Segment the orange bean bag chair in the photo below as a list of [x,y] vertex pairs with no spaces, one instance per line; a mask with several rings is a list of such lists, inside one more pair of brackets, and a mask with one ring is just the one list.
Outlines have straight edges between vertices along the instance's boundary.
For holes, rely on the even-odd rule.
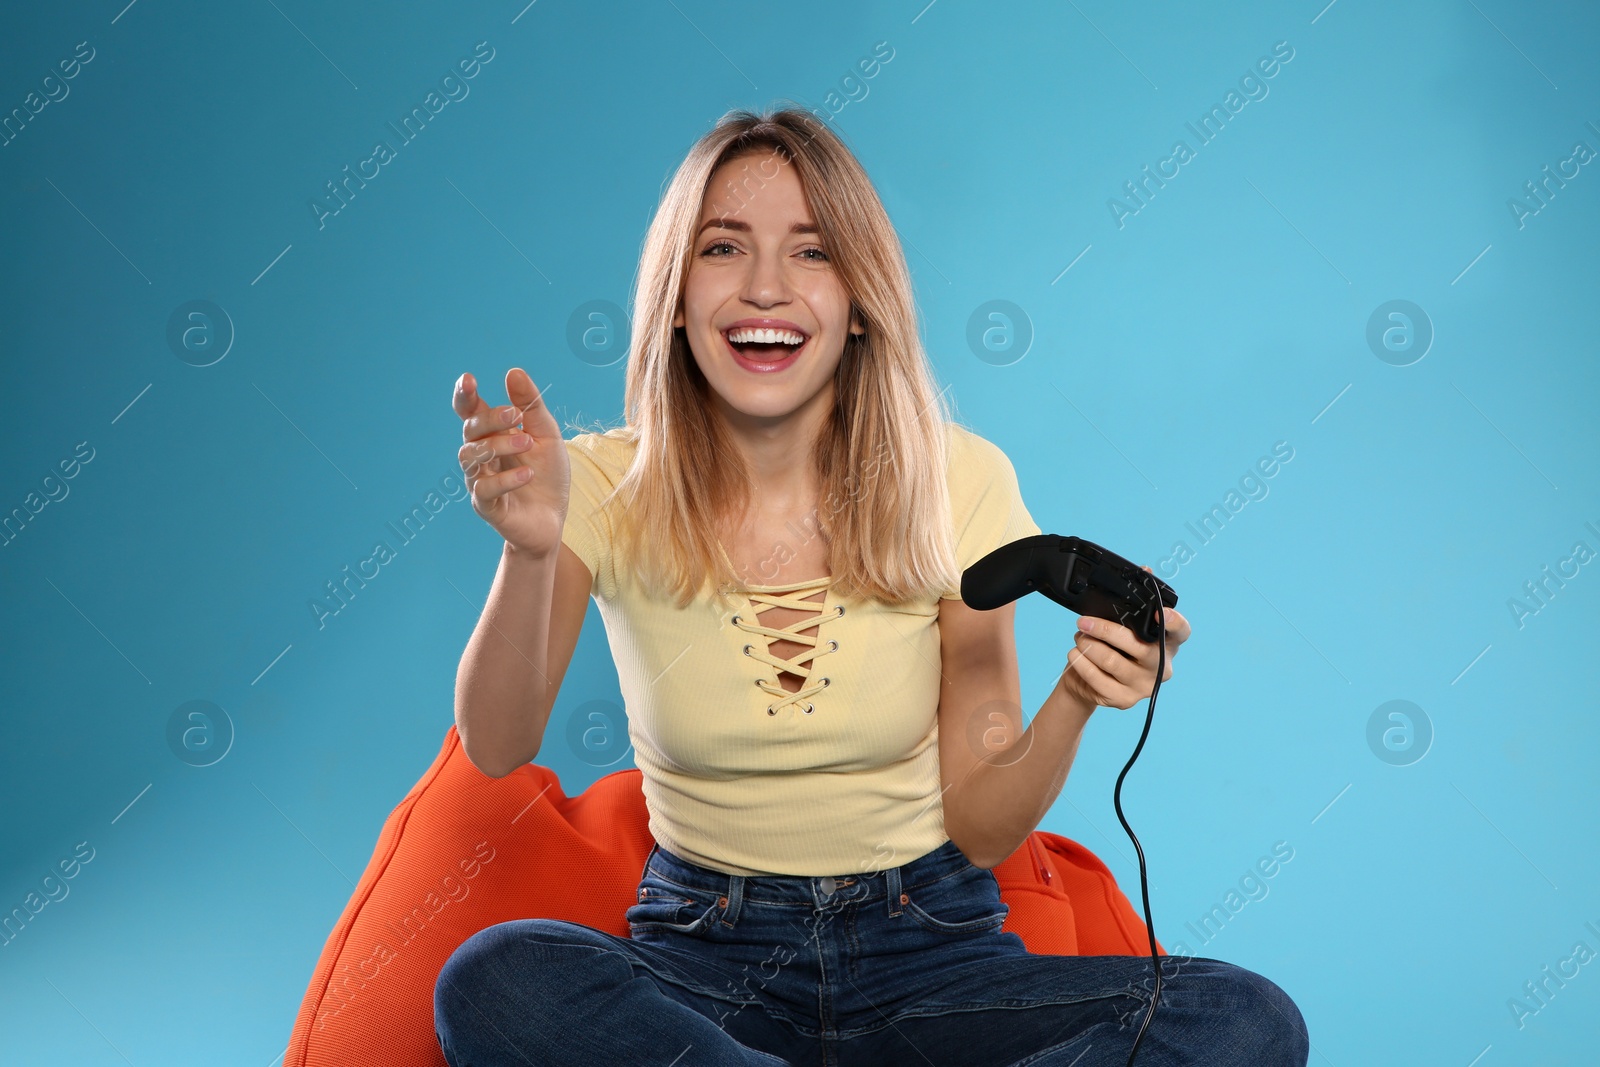
[[[551,769],[532,763],[499,780],[485,776],[468,761],[452,724],[437,759],[386,820],[371,860],[321,953],[293,1029],[284,1067],[341,1067],[361,1063],[400,1067],[446,1067],[433,1027],[433,990],[442,965],[459,944],[483,927],[518,918],[546,917],[573,921],[624,937],[630,934],[623,914],[636,900],[638,882],[652,845],[638,768],[606,774],[578,796],[567,797]],[[1039,831],[993,871],[1010,913],[1001,929],[1019,934],[1029,951],[1040,954],[1141,955],[1149,952],[1145,926],[1104,865],[1080,844],[1053,833]]]

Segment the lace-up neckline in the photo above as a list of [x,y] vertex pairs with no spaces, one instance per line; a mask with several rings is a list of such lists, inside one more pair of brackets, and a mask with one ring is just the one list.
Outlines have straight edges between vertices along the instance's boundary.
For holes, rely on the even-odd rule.
[[[831,589],[833,579],[832,575],[780,584],[744,585],[733,590],[742,594],[750,605],[751,611],[735,613],[730,620],[739,629],[764,639],[762,643],[748,643],[743,648],[743,654],[773,668],[779,673],[792,673],[804,681],[796,692],[790,693],[778,679],[757,678],[754,684],[777,699],[765,709],[769,716],[775,716],[786,707],[794,707],[809,715],[815,711],[815,704],[810,699],[832,683],[828,676],[811,681],[816,660],[839,649],[839,641],[829,638],[823,648],[823,627],[829,621],[844,616],[845,607],[839,604],[829,605],[827,590]],[[781,629],[760,624],[759,615],[772,607],[817,611],[815,616],[800,619]],[[770,650],[770,643],[774,638],[809,646],[790,659],[777,658]],[[820,590],[825,591],[821,603],[805,599]],[[808,636],[799,632],[816,626],[816,635]]]

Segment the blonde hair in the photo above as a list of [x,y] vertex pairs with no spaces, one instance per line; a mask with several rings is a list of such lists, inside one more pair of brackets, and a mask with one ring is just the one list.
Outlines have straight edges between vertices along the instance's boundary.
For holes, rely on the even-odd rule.
[[[725,562],[716,532],[727,516],[745,514],[753,488],[750,474],[724,425],[709,410],[709,386],[695,361],[683,329],[673,326],[710,177],[725,161],[772,150],[796,170],[826,251],[866,333],[848,336],[834,380],[836,404],[810,455],[821,487],[813,528],[825,541],[836,595],[898,603],[938,594],[958,583],[946,473],[950,410],[922,347],[909,271],[894,227],[862,165],[832,130],[803,108],[785,107],[761,115],[733,109],[696,142],[668,184],[645,238],[631,300],[633,328],[626,374],[624,426],[609,432],[636,445],[631,466],[604,505],[619,501],[618,552],[644,584],[675,593],[685,607],[710,577],[724,594],[740,581]],[[746,167],[744,186],[771,179],[752,175]]]

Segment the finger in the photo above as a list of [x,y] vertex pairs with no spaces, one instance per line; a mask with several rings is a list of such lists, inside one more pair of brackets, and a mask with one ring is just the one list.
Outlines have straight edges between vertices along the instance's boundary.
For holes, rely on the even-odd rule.
[[465,419],[488,407],[477,390],[477,382],[470,372],[465,372],[457,379],[452,396],[453,407],[457,414]]
[[[1169,646],[1172,652],[1176,652],[1176,646],[1188,638],[1190,631],[1189,623],[1175,609],[1167,607],[1163,604],[1158,612],[1165,630]],[[1152,568],[1145,564],[1142,569],[1153,574]]]
[[471,488],[474,483],[474,479],[497,473],[501,470],[510,468],[510,464],[499,464],[500,458],[526,451],[531,442],[526,434],[519,432],[508,432],[491,435],[482,439],[464,443],[458,451],[458,460]]
[[478,476],[472,487],[472,495],[480,505],[496,499],[510,491],[524,485],[532,474],[532,469],[525,466],[519,466],[497,473],[484,473]]
[[470,417],[463,422],[463,439],[469,441],[481,439],[491,435],[508,431],[515,432],[515,428],[523,419],[522,410],[515,405],[490,406],[485,403]]
[[517,423],[538,434],[559,436],[559,430],[545,402],[543,391],[536,388],[535,384],[525,370],[513,367],[507,372],[505,380],[507,395],[519,414]]
[[1068,651],[1068,670],[1077,670],[1100,704],[1125,709],[1137,702],[1138,696],[1109,676],[1091,661],[1079,650],[1075,648]]
[[1164,618],[1165,631],[1169,648],[1172,652],[1176,651],[1178,645],[1187,640],[1191,636],[1192,629],[1187,619],[1174,608],[1163,607],[1161,613]]
[[1154,661],[1147,665],[1130,659],[1096,638],[1081,633],[1075,636],[1075,647],[1104,672],[1119,682],[1131,688],[1137,688],[1142,679],[1154,676]]
[[1078,625],[1079,630],[1101,640],[1133,659],[1143,662],[1145,649],[1154,649],[1154,644],[1141,641],[1128,627],[1110,620],[1092,616],[1081,616]]
[[501,418],[497,409],[486,402],[478,390],[476,380],[469,372],[458,378],[452,400],[454,409],[463,419],[463,441],[473,441],[503,430],[507,425]]

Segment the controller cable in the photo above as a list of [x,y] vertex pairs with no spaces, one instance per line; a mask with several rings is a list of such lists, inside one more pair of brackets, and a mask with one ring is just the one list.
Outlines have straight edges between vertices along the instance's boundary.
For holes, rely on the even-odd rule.
[[1164,609],[1159,590],[1152,580],[1149,585],[1156,607],[1156,617],[1159,627],[1158,642],[1159,646],[1158,665],[1143,728],[1137,744],[1115,783],[1113,800],[1117,816],[1134,847],[1138,858],[1143,912],[1148,934],[1151,959],[1155,974],[1154,987],[1149,1008],[1133,1042],[1127,1063],[1131,1067],[1144,1035],[1154,1017],[1162,985],[1162,974],[1151,916],[1145,856],[1136,835],[1123,814],[1120,797],[1123,781],[1143,749],[1151,727],[1158,692],[1165,669],[1165,624]]

